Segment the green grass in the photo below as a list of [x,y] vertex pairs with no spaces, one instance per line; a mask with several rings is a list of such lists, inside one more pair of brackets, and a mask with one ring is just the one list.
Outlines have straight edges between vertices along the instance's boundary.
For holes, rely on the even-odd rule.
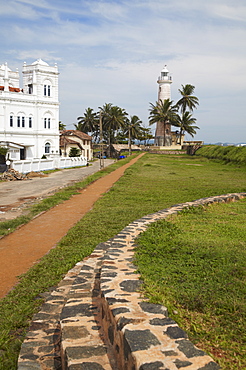
[[227,147],[212,145],[206,145],[208,146],[204,146],[197,150],[196,155],[198,156],[202,156],[211,159],[223,161],[226,163],[231,163],[239,165],[246,165],[246,147],[225,146]]
[[[138,162],[126,170],[125,174],[94,206],[92,210],[88,213],[68,232],[67,236],[38,263],[23,276],[20,282],[0,303],[0,370],[15,369],[19,349],[29,321],[40,303],[41,293],[56,285],[66,273],[77,262],[81,260],[91,252],[99,242],[107,241],[131,222],[143,216],[182,202],[190,201],[204,197],[232,192],[241,192],[246,191],[246,173],[245,168],[237,168],[225,166],[199,157],[145,154]],[[126,163],[130,158],[126,158],[103,170],[110,171],[117,166]],[[93,175],[94,180],[102,175],[98,174]]]
[[246,230],[244,226],[246,222],[246,199],[235,203],[214,205],[205,208],[201,207],[182,212],[177,216],[170,219],[160,221],[152,225],[139,238],[137,242],[136,263],[144,283],[145,293],[153,303],[159,303],[167,306],[171,316],[187,331],[191,340],[215,358],[219,362],[223,369],[246,369],[245,337],[246,307]]
[[[26,215],[24,217],[23,215],[11,220],[0,222],[0,236],[7,235],[15,230],[19,226],[27,223],[34,217],[42,212],[46,211],[60,203],[61,203],[69,199],[80,190],[86,187],[93,182],[102,177],[113,171],[123,165],[127,163],[133,158],[137,156],[137,154],[132,156],[121,161],[116,162],[112,165],[108,166],[92,175],[88,176],[82,181],[76,183],[61,190],[56,192],[55,194],[44,199],[40,202],[34,205],[29,208]],[[52,170],[45,172],[53,172]]]

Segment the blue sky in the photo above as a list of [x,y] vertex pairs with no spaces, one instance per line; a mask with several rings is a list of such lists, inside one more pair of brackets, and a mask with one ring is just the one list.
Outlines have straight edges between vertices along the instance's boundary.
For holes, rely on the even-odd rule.
[[162,68],[167,65],[173,80],[171,88],[173,101],[177,101],[179,97],[178,88],[188,83],[195,86],[195,95],[200,99],[200,104],[194,115],[200,128],[195,139],[213,143],[220,141],[225,142],[246,142],[246,20],[246,0],[223,1],[217,0],[128,0],[117,1],[94,0],[0,0],[1,39],[0,44],[0,64],[7,62],[9,67],[14,70],[18,67],[21,72],[24,61],[28,64],[40,58],[51,65],[58,64],[60,75],[59,81],[60,119],[68,128],[73,129],[78,117],[82,115],[88,106],[96,110],[105,103],[112,103],[125,109],[131,115],[137,114],[143,122],[144,126],[148,128],[149,103],[157,100],[158,86],[156,82]]

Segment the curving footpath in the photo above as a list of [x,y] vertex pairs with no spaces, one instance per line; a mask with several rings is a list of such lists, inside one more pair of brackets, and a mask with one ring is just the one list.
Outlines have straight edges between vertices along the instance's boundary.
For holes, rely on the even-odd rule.
[[99,199],[101,195],[108,191],[117,180],[123,175],[125,170],[139,159],[144,154],[140,154],[129,162],[94,182],[73,196],[68,200],[39,215],[12,233],[0,239],[0,259],[1,263],[0,276],[0,298],[4,297],[8,292],[18,281],[18,277],[30,268],[52,248],[57,244],[62,237],[66,235],[69,229],[75,224],[92,208],[94,203]]
[[46,294],[45,301],[40,311],[34,317],[20,352],[18,363],[18,370],[59,370],[111,370],[175,370],[179,369],[194,370],[216,370],[220,368],[211,358],[192,344],[185,333],[168,315],[167,309],[163,306],[145,301],[140,292],[141,282],[133,264],[134,254],[134,244],[136,237],[152,223],[192,206],[202,206],[210,203],[234,201],[246,197],[246,192],[199,199],[195,201],[176,205],[172,207],[144,217],[131,223],[113,238],[104,243],[100,243],[89,257],[80,262],[72,269],[68,273],[55,290]]

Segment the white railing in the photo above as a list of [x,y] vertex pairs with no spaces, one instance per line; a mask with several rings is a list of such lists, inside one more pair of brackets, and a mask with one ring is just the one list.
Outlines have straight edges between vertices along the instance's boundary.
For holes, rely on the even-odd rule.
[[21,160],[13,161],[11,164],[11,168],[21,173],[27,173],[32,171],[36,172],[55,169],[70,168],[72,167],[85,166],[87,165],[87,158],[80,156],[82,157],[62,157],[46,159],[39,159]]

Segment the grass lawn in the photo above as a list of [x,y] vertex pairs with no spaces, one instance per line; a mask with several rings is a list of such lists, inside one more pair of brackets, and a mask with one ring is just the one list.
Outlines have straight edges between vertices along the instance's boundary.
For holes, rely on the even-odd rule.
[[[75,225],[62,240],[56,248],[51,250],[46,256],[23,276],[20,283],[5,298],[0,301],[0,370],[12,370],[16,368],[16,363],[20,346],[30,319],[41,303],[41,298],[40,294],[58,283],[67,271],[91,252],[99,242],[105,241],[116,234],[131,222],[143,216],[182,202],[190,201],[204,197],[232,192],[241,192],[246,191],[246,173],[245,168],[225,165],[197,157],[146,154],[135,164],[126,170],[125,174],[95,205],[92,210]],[[110,171],[111,166],[105,170]]]
[[246,305],[246,227],[246,199],[234,203],[226,204],[216,204],[205,208],[201,207],[183,211],[177,216],[173,216],[167,220],[160,221],[150,226],[146,232],[142,234],[137,243],[136,262],[145,284],[145,293],[153,303],[159,303],[167,306],[171,317],[175,319],[188,333],[191,340],[215,358],[219,362],[223,369],[246,369],[245,339]]

